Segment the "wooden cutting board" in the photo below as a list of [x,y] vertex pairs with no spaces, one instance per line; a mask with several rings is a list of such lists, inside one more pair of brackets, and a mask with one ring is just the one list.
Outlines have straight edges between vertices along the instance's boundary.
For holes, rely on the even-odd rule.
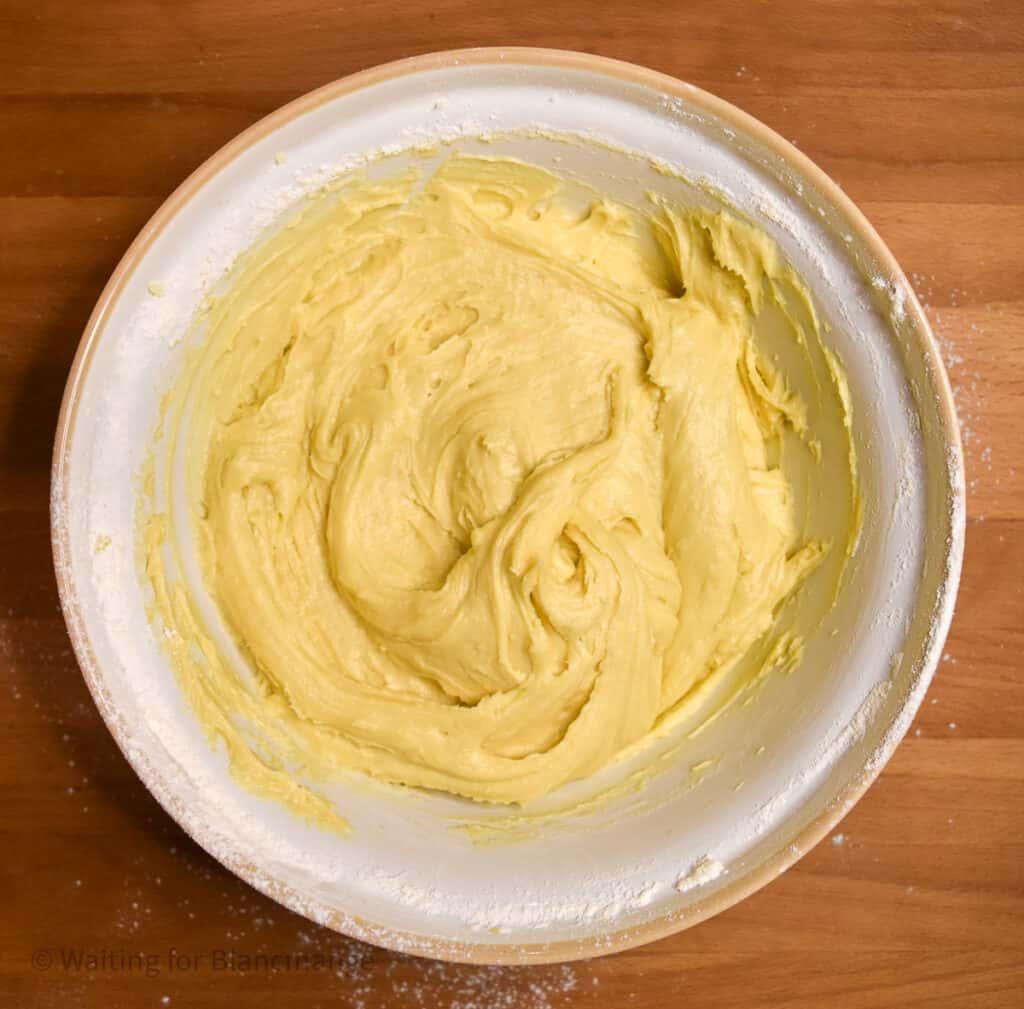
[[[305,0],[137,0],[4,0],[0,5],[0,909],[0,1004],[7,1006],[338,1006],[353,1009],[557,1009],[561,1007],[957,1007],[1024,1007],[1024,4],[905,0],[816,3],[654,2],[609,3]],[[833,836],[767,889],[694,930],[629,953],[574,965],[517,969],[441,965],[387,953],[326,932],[270,902],[227,873],[184,835],[140,785],[96,714],[68,646],[50,564],[47,505],[50,448],[62,386],[81,330],[105,280],[137,230],[183,177],[233,135],[275,107],[324,82],[382,61],[437,49],[501,43],[581,49],[648,65],[713,91],[767,122],[820,163],[864,209],[909,274],[928,310],[952,371],[967,443],[970,493],[966,564],[955,623],[939,673],[914,728],[883,775]]]

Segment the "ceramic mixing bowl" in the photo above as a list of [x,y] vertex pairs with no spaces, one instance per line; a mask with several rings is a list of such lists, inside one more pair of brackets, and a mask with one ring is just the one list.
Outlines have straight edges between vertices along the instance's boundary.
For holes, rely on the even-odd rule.
[[[52,524],[56,569],[69,632],[84,675],[110,730],[147,787],[198,843],[251,884],[294,910],[339,931],[391,948],[452,960],[508,963],[566,960],[641,944],[696,923],[742,899],[783,871],[831,830],[877,775],[909,726],[934,670],[952,613],[964,538],[962,455],[948,382],[922,310],[888,249],[842,191],[801,153],[759,122],[706,92],[649,70],[581,54],[504,48],[445,53],[389,64],[330,84],[262,120],[212,157],[171,196],[133,243],[100,298],[75,358],[60,417],[53,472]],[[182,365],[183,340],[200,300],[242,250],[315,183],[389,151],[400,160],[430,160],[438,138],[459,149],[511,156],[558,168],[632,203],[653,189],[682,200],[725,201],[769,233],[810,287],[830,345],[847,369],[864,512],[863,533],[836,604],[809,639],[797,669],[771,676],[750,703],[732,705],[702,730],[661,740],[589,781],[568,786],[569,799],[608,789],[611,797],[571,816],[559,814],[561,795],[525,830],[504,810],[352,780],[329,791],[354,828],[347,839],[315,828],[237,786],[195,722],[149,621],[136,552],[138,483],[164,391]],[[657,769],[641,787],[637,771]]]

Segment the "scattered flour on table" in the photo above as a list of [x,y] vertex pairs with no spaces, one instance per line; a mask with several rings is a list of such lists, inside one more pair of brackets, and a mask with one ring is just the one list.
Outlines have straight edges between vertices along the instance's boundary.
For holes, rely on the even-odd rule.
[[[196,848],[171,845],[165,850],[175,864],[175,874],[193,877],[202,889],[219,894],[218,922],[224,923],[223,931],[210,931],[216,924],[207,912],[201,940],[184,937],[176,946],[177,952],[194,956],[208,949],[219,950],[231,965],[230,974],[284,979],[298,971],[319,976],[333,976],[329,992],[311,989],[309,1005],[318,1005],[316,995],[322,992],[325,1006],[336,1005],[343,1009],[517,1009],[567,1009],[571,1005],[594,1005],[599,978],[588,962],[554,965],[508,966],[468,965],[431,960],[378,948],[298,919],[229,875]],[[150,931],[164,941],[168,910],[176,909],[189,928],[198,926],[191,898],[182,895],[172,876],[153,875],[148,858],[136,855],[128,865],[121,894],[121,910],[113,921],[115,932],[125,936],[126,952],[146,951],[151,946]],[[153,824],[158,831],[164,823],[161,817]]]
[[[938,286],[934,275],[913,272],[908,276],[929,319],[947,369],[957,412],[966,463],[970,470],[966,489],[972,496],[978,489],[981,479],[994,490],[1001,487],[1005,478],[1017,476],[1015,467],[1001,473],[993,454],[993,446],[984,439],[987,380],[976,364],[986,333],[984,320],[967,322],[961,316],[970,303],[975,316],[993,311],[993,305],[979,306],[969,301],[970,294],[962,288]],[[985,520],[985,514],[974,508],[971,512],[980,520]]]

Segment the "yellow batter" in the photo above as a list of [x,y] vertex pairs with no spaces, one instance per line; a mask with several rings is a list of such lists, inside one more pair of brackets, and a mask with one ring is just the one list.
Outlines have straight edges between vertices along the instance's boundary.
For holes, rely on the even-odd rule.
[[[357,770],[389,782],[442,790],[489,802],[525,802],[600,768],[669,720],[696,684],[736,663],[773,625],[778,609],[830,547],[801,533],[792,485],[782,466],[783,431],[810,460],[822,451],[815,431],[806,431],[806,407],[759,344],[754,322],[769,304],[786,315],[792,344],[806,346],[809,335],[785,302],[802,289],[766,235],[727,214],[655,204],[645,213],[592,195],[587,206],[566,197],[561,179],[520,162],[453,155],[426,182],[411,171],[379,181],[358,180],[321,194],[291,223],[243,257],[207,316],[204,345],[172,393],[171,429],[189,463],[188,515],[198,540],[202,579],[245,661],[217,642],[176,568],[171,522],[162,511],[147,523],[146,564],[178,671],[201,720],[228,748],[235,772],[250,787],[316,817],[329,805],[294,780]],[[818,391],[845,420],[842,383],[836,371]],[[853,464],[848,443],[839,493],[849,499]]]

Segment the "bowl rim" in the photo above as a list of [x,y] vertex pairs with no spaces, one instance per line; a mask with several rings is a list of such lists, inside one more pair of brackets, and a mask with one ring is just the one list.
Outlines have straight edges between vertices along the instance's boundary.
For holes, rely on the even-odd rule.
[[[766,885],[793,864],[835,827],[880,773],[902,739],[934,673],[951,622],[960,577],[966,526],[963,453],[952,391],[936,340],[916,295],[891,251],[856,205],[828,175],[796,147],[758,119],[705,90],[655,70],[611,58],[566,50],[514,46],[465,48],[428,53],[381,64],[332,81],[285,104],[235,136],[195,169],[157,209],[129,246],[104,287],[86,325],[71,366],[60,408],[54,443],[51,484],[51,544],[62,611],[76,658],[95,703],[122,753],[154,797],[200,847],[256,889],[295,912],[350,937],[398,952],[419,954],[453,962],[520,965],[564,962],[622,951],[672,935],[720,913]],[[115,718],[82,614],[72,567],[66,481],[81,391],[106,324],[130,276],[160,233],[203,185],[257,141],[300,116],[334,99],[378,84],[422,72],[457,67],[498,65],[580,70],[647,87],[680,99],[746,133],[811,181],[825,199],[841,212],[850,228],[903,293],[908,332],[916,339],[935,394],[940,437],[947,451],[948,464],[943,490],[951,524],[941,568],[945,572],[931,608],[933,626],[918,655],[910,689],[871,761],[854,776],[819,815],[803,827],[790,843],[682,914],[673,910],[640,925],[577,939],[532,943],[478,943],[430,938],[382,926],[318,903],[223,849],[208,830],[174,806],[172,791],[152,765],[135,757],[125,725]]]

